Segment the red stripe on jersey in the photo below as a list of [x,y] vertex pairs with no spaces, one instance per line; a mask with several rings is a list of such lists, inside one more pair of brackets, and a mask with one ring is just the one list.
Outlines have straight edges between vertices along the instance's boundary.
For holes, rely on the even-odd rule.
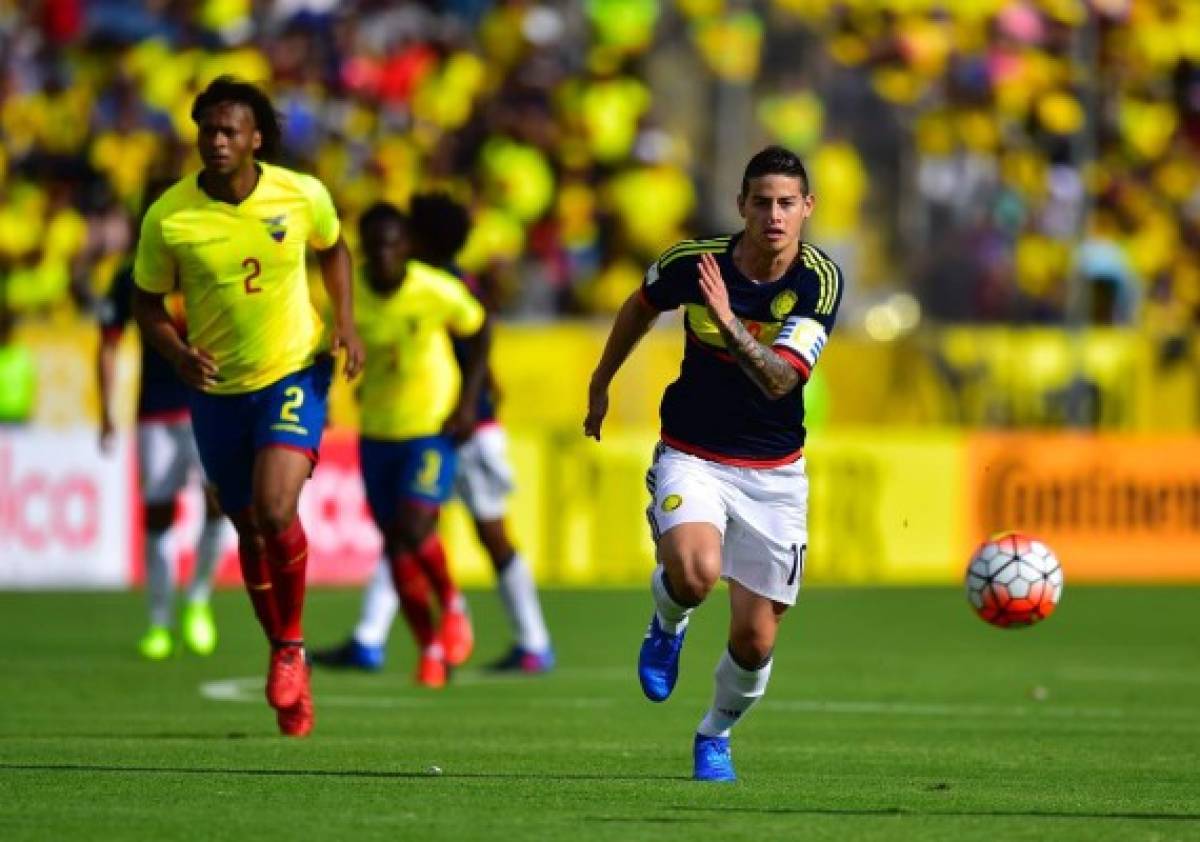
[[811,368],[807,361],[800,355],[792,349],[786,346],[776,345],[771,349],[791,365],[801,376],[803,382],[810,378]]
[[729,353],[714,346],[710,345],[701,340],[689,327],[686,332],[687,339],[706,352],[714,356],[721,361],[729,363],[736,363],[734,357]]
[[106,342],[114,342],[120,339],[124,330],[123,326],[118,325],[102,326],[100,333],[102,340]]
[[669,436],[664,433],[660,433],[660,437],[663,442],[674,449],[693,456],[717,463],[736,467],[769,468],[779,467],[793,463],[803,456],[803,447],[781,457],[762,459],[729,456],[692,445]]

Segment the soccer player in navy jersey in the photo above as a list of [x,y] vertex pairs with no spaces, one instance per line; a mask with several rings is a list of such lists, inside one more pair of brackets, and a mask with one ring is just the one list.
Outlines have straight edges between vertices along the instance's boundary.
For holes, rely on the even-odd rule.
[[771,146],[752,157],[745,169],[737,204],[746,226],[736,235],[679,243],[650,266],[640,288],[622,305],[590,384],[584,433],[599,440],[612,379],[660,312],[684,306],[686,343],[680,375],[665,391],[660,410],[662,436],[646,479],[652,498],[648,513],[659,563],[650,580],[655,609],[639,653],[638,673],[643,692],[651,701],[665,701],[676,683],[680,654],[690,617],[722,577],[728,582],[731,612],[728,645],[716,666],[713,702],[699,725],[693,743],[694,777],[699,780],[736,780],[729,744],[730,730],[767,689],[779,621],[798,595],[807,543],[807,482],[803,452],[805,440],[803,387],[831,333],[842,292],[842,273],[824,253],[801,239],[803,225],[815,208],[805,168],[795,153]]
[[[187,386],[148,342],[142,342],[141,376],[137,410],[137,450],[140,486],[144,504],[146,582],[150,625],[137,644],[142,657],[163,661],[176,650],[173,629],[174,568],[169,558],[177,498],[190,481],[204,478],[192,429]],[[213,488],[206,487],[206,517],[196,544],[194,568],[179,621],[181,637],[188,650],[206,656],[216,648],[217,634],[209,600],[220,551],[223,521]],[[111,407],[119,339],[132,320],[133,278],[132,263],[121,268],[98,309],[101,334],[97,364],[101,416],[100,449],[109,451],[115,430]],[[182,337],[187,335],[180,302],[174,297],[168,306]]]

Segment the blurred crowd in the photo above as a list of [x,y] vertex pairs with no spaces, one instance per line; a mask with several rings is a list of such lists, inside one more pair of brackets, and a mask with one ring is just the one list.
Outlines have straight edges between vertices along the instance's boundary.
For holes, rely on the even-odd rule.
[[[938,320],[1031,323],[1152,324],[1166,330],[1193,322],[1200,313],[1200,4],[1186,0],[1015,0],[839,2],[781,1],[827,45],[829,77],[848,77],[856,109],[873,117],[858,129],[858,148],[877,150],[867,169],[889,185],[875,203],[893,244],[890,251],[903,276],[890,282],[913,289],[926,313]],[[888,282],[886,270],[865,279]]]
[[807,158],[818,203],[811,236],[843,265],[852,285],[846,315],[853,321],[886,301],[893,328],[915,325],[921,314],[942,321],[1190,323],[1200,311],[1200,3],[1174,0],[455,0],[412,2],[371,0],[0,0],[0,272],[8,305],[21,316],[70,313],[90,307],[130,251],[146,186],[196,166],[189,109],[197,90],[223,72],[265,84],[284,117],[285,164],[314,172],[332,189],[350,235],[360,211],[381,197],[404,206],[416,190],[443,189],[471,204],[476,224],[460,262],[485,279],[490,304],[511,317],[543,317],[610,312],[630,292],[648,261],[681,236],[711,234],[737,222],[732,199],[745,158],[766,142],[782,142]]

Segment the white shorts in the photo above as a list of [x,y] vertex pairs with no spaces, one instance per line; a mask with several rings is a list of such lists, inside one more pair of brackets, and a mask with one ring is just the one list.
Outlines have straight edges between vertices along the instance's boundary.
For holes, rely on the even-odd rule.
[[506,514],[508,494],[513,490],[513,472],[507,455],[507,437],[503,427],[496,424],[488,424],[476,430],[472,436],[458,448],[458,467],[455,482],[455,492],[465,504],[474,519],[482,521],[498,520]]
[[756,594],[787,605],[795,603],[803,576],[807,539],[807,509],[808,487],[804,458],[778,468],[753,468],[729,466],[692,456],[660,443],[646,481],[653,500],[647,512],[654,540],[681,523],[711,522],[722,534],[722,578],[734,580]]
[[194,475],[202,481],[204,476],[190,421],[186,418],[168,422],[139,422],[137,427],[139,471],[142,495],[145,502],[150,505],[172,502]]

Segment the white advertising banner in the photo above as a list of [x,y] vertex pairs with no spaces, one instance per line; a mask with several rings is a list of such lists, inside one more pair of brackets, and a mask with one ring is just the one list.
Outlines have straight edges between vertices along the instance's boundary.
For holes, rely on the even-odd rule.
[[94,428],[42,429],[0,426],[0,588],[86,587],[127,588],[132,576],[133,502],[130,436],[118,436],[110,453],[100,453]]

